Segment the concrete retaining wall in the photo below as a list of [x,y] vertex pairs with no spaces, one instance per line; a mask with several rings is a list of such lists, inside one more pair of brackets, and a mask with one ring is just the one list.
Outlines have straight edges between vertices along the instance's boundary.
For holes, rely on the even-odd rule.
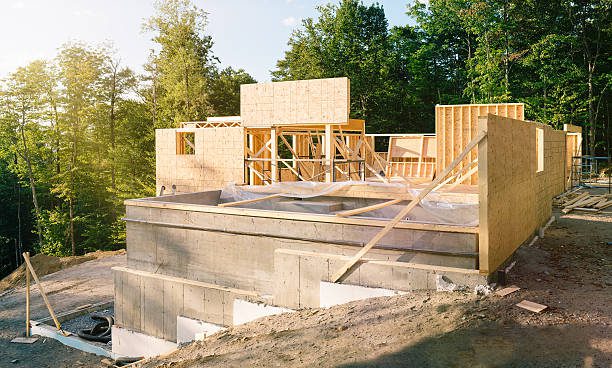
[[[274,304],[295,309],[322,306],[320,298],[320,281],[329,281],[334,272],[346,263],[350,257],[284,249],[277,249],[274,256],[275,264]],[[469,270],[446,267],[434,267],[410,263],[374,260],[370,258],[365,262],[361,262],[343,283],[368,287],[407,291],[423,289],[436,289],[436,279],[438,275],[444,276],[455,284],[472,288],[477,285],[487,283],[487,275],[482,275],[476,270]]]

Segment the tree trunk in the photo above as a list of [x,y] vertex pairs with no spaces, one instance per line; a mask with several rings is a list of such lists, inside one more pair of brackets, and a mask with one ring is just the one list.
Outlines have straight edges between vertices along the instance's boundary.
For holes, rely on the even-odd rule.
[[111,163],[111,186],[113,190],[116,189],[116,185],[115,156],[115,109],[116,95],[117,69],[115,66],[113,69],[111,90],[110,103],[110,137],[111,153],[110,157]]
[[69,229],[71,244],[71,252],[72,256],[76,256],[76,249],[74,231],[74,222],[73,203],[72,198],[69,198]]
[[42,228],[40,222],[40,209],[38,204],[35,184],[33,174],[32,166],[29,153],[24,130],[25,120],[25,112],[22,111],[22,123],[20,127],[23,145],[24,152],[23,157],[26,162],[27,168],[28,170],[29,182],[32,195],[32,199],[35,210],[37,231],[38,235],[39,246],[43,245],[42,238]]
[[588,144],[589,154],[595,157],[596,129],[596,124],[594,112],[593,97],[593,81],[592,83],[594,68],[594,64],[589,62],[588,67],[588,110],[589,128],[588,137],[589,139]]
[[185,69],[185,77],[186,93],[186,97],[185,95],[186,101],[186,107],[187,117],[187,121],[191,121],[190,110],[190,105],[189,86],[189,73],[188,69]]

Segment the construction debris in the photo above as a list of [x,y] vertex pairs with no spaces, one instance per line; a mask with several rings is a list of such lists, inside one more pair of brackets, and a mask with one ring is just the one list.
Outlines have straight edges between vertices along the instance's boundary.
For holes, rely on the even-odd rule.
[[519,303],[515,305],[519,307],[530,311],[535,313],[539,313],[543,311],[548,308],[548,306],[533,302],[525,300],[524,300]]
[[12,338],[11,343],[12,343],[31,344],[37,341],[39,339],[36,337],[17,337],[13,339]]
[[553,202],[556,206],[562,208],[562,213],[566,214],[574,210],[597,213],[604,209],[612,206],[612,194],[594,195],[590,195],[588,192],[584,191],[580,188],[567,192],[555,198]]
[[512,293],[521,289],[521,288],[514,285],[513,285],[497,291],[496,293],[495,291],[495,295],[502,297]]

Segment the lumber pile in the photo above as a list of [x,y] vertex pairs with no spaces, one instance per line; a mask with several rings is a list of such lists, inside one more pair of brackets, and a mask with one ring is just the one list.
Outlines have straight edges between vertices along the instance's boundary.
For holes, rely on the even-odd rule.
[[567,192],[555,198],[553,203],[557,206],[562,208],[562,213],[567,214],[574,210],[597,213],[598,212],[612,206],[612,194],[592,195],[587,192],[580,189]]

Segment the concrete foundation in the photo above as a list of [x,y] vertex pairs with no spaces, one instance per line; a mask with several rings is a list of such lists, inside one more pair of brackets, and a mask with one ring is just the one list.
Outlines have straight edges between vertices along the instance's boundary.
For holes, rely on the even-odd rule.
[[145,334],[132,331],[121,327],[113,326],[112,329],[112,348],[113,352],[116,356],[137,357],[144,357],[146,358],[156,356],[167,353],[177,348],[177,344],[173,342],[168,341]]
[[197,340],[202,340],[206,337],[218,332],[225,330],[223,326],[181,316],[177,316],[177,343],[182,344]]
[[[436,275],[444,275],[460,285],[473,285],[485,283],[487,278],[477,271],[478,228],[439,224],[402,222],[382,239],[340,285],[328,283],[333,272],[338,269],[387,223],[387,219],[367,218],[341,218],[330,212],[357,205],[360,199],[336,197],[299,201],[283,199],[269,205],[274,209],[219,207],[219,191],[204,192],[126,201],[128,267],[114,268],[116,323],[118,327],[168,341],[182,343],[214,332],[221,328],[248,322],[258,318],[304,308],[327,306],[375,296],[397,295],[397,291],[436,288]],[[305,213],[306,209],[326,213]]]

